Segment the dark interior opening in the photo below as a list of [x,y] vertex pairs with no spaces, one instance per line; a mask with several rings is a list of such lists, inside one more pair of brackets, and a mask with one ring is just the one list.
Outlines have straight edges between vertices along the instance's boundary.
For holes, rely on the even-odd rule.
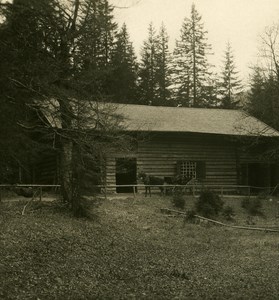
[[[137,183],[137,163],[136,158],[119,158],[117,159],[116,160],[116,185],[132,185]],[[132,193],[133,191],[133,187],[117,187],[116,190],[117,193]]]
[[256,187],[275,187],[279,182],[279,171],[278,166],[274,164],[262,163],[249,163],[247,164],[242,164],[241,167],[241,184],[244,185],[248,185],[252,187],[251,190],[252,192],[261,191]]
[[266,182],[267,180],[264,168],[262,164],[256,163],[252,163],[248,164],[248,184],[253,187],[261,187],[268,186],[267,182]]

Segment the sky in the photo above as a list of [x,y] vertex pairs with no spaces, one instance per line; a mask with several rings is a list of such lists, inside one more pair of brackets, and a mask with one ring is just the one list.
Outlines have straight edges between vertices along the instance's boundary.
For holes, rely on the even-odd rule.
[[[170,39],[169,44],[171,51],[175,44],[175,40],[179,38],[181,26],[184,18],[190,16],[191,6],[194,3],[200,15],[204,24],[204,29],[208,31],[208,42],[212,45],[213,55],[210,60],[219,70],[224,60],[224,54],[228,41],[230,42],[235,59],[235,63],[238,70],[240,78],[246,82],[251,71],[250,67],[257,62],[260,45],[260,35],[263,33],[266,26],[271,26],[279,22],[279,0],[110,0],[110,4],[115,5],[114,16],[118,24],[126,23],[132,41],[138,57],[144,40],[147,38],[147,29],[151,21],[158,30],[164,21]],[[127,8],[117,8],[119,7],[129,7]]]

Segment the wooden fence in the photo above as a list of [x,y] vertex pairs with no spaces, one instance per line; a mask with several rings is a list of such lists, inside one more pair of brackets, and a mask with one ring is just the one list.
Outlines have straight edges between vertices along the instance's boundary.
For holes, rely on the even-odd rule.
[[[92,185],[92,188],[98,189],[100,193],[103,193],[106,198],[108,194],[116,194],[116,188],[131,188],[133,194],[135,198],[139,191],[143,192],[145,189],[145,187],[158,188],[163,188],[166,193],[172,194],[176,189],[180,189],[183,193],[192,195],[196,196],[204,189],[209,189],[216,192],[221,196],[227,195],[231,195],[248,196],[254,195],[263,194],[267,196],[271,196],[275,194],[279,188],[279,184],[275,186],[271,187],[260,187],[244,185],[201,185],[197,184],[181,185],[152,185],[135,184],[131,185]],[[53,185],[31,184],[18,184],[14,185],[8,184],[0,184],[0,202],[2,199],[2,193],[4,189],[8,189],[12,190],[15,188],[31,188],[42,201],[43,193],[43,189],[49,188],[54,189],[55,192],[60,189],[61,185]]]
[[158,188],[162,188],[166,191],[170,191],[172,194],[176,189],[180,189],[184,192],[190,194],[194,196],[198,195],[202,190],[207,189],[211,190],[219,194],[220,196],[229,195],[249,196],[262,194],[272,196],[279,188],[279,184],[275,186],[271,187],[262,187],[243,185],[202,185],[196,184],[190,185],[168,185],[170,184],[164,185],[151,185],[136,184],[132,185],[98,185],[93,187],[99,188],[101,193],[103,193],[106,195],[110,193],[116,193],[116,188],[120,187],[121,188],[125,187],[132,188],[132,192],[135,198],[139,190],[144,191],[145,187]]
[[56,191],[62,186],[58,185],[53,185],[35,184],[14,184],[16,185],[8,184],[0,184],[0,202],[2,201],[3,195],[3,190],[9,190],[14,191],[14,189],[19,188],[32,188],[32,193],[33,193],[32,197],[38,196],[40,201],[41,199],[42,201],[43,193],[43,189],[48,188],[54,189]]

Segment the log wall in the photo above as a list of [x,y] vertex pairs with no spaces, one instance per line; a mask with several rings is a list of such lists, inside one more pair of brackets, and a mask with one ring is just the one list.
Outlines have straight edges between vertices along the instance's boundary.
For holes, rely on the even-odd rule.
[[206,177],[203,182],[204,184],[221,185],[238,185],[238,172],[240,164],[246,162],[257,162],[256,158],[241,151],[238,142],[227,137],[207,134],[163,133],[157,133],[148,136],[145,141],[139,142],[137,151],[129,154],[115,154],[107,158],[106,177],[107,185],[115,185],[115,157],[137,157],[137,172],[142,171],[151,175],[163,177],[171,177],[176,175],[177,161],[204,161],[206,164]]

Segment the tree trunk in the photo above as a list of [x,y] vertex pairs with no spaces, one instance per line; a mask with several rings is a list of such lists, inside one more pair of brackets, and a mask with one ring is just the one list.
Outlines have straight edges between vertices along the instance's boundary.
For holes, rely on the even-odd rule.
[[61,189],[63,200],[72,206],[73,204],[73,184],[72,180],[73,178],[72,165],[73,143],[70,139],[66,139],[62,138],[61,143],[61,157],[60,161],[61,163]]

